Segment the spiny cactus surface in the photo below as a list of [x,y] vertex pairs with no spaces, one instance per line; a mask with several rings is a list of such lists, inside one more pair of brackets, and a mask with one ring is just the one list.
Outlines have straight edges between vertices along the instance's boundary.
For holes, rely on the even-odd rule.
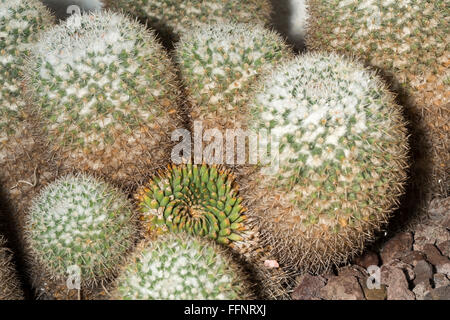
[[248,281],[240,266],[236,264],[225,250],[213,242],[208,242],[203,239],[184,234],[168,234],[151,242],[141,244],[123,269],[117,281],[117,286],[112,296],[117,299],[156,300],[161,299],[184,300],[227,300],[250,299],[253,295],[249,288]]
[[0,78],[2,82],[0,89],[0,163],[12,158],[17,154],[18,150],[22,150],[33,143],[32,139],[26,135],[28,128],[24,120],[26,117],[24,113],[25,101],[22,90],[22,75],[25,58],[29,52],[30,47],[37,38],[39,31],[52,24],[52,19],[50,15],[41,3],[37,0],[0,0]]
[[316,271],[344,261],[360,249],[387,220],[396,206],[403,191],[406,177],[407,143],[405,124],[400,109],[377,77],[357,63],[334,54],[307,54],[284,64],[273,71],[261,84],[251,108],[252,114],[251,127],[255,130],[266,129],[279,139],[279,170],[263,174],[258,169],[254,174],[244,173],[241,182],[242,194],[260,225],[263,241],[273,247],[273,251],[282,264],[305,270]]
[[117,9],[121,9],[134,15],[145,19],[149,25],[159,31],[163,36],[178,39],[179,36],[189,33],[192,27],[205,24],[235,22],[267,25],[269,23],[271,7],[269,1],[265,0],[249,0],[245,1],[235,0],[226,1],[218,0],[142,0],[135,1],[119,0],[106,0],[106,6]]
[[171,144],[170,137],[171,131],[180,126],[177,104],[178,90],[174,71],[169,58],[155,38],[145,27],[123,15],[103,11],[90,14],[71,16],[66,22],[53,28],[41,36],[37,45],[33,48],[27,70],[27,88],[32,98],[32,102],[41,117],[42,126],[53,149],[58,151],[59,158],[67,167],[97,172],[121,183],[127,183],[139,178],[141,173],[159,166],[167,160]]
[[316,0],[309,0],[310,19],[307,38],[308,47],[314,50],[335,50],[348,55],[356,55],[370,65],[382,71],[388,78],[392,78],[403,104],[407,107],[414,128],[413,143],[418,147],[414,170],[417,174],[417,184],[426,191],[420,190],[420,194],[428,194],[430,189],[432,195],[447,196],[450,190],[450,134],[450,98],[449,21],[450,7],[447,1],[442,0],[432,1],[413,0],[401,1],[384,0],[380,1],[368,0],[334,0],[330,1]]
[[34,273],[43,270],[52,280],[61,281],[67,279],[70,268],[79,267],[81,284],[89,286],[94,283],[109,279],[113,276],[128,251],[133,245],[137,229],[127,196],[108,184],[86,175],[68,175],[48,185],[33,202],[30,209],[25,230],[31,257],[34,263]]
[[23,294],[14,266],[13,267],[12,256],[10,250],[5,247],[6,240],[0,235],[0,300],[16,300],[23,299]]
[[247,103],[252,95],[252,85],[260,75],[265,73],[271,65],[275,65],[284,57],[289,57],[291,53],[287,46],[279,35],[260,26],[245,24],[223,23],[225,24],[215,24],[198,27],[183,35],[176,47],[176,58],[181,71],[181,76],[187,90],[191,116],[194,121],[202,121],[203,127],[235,128],[246,123],[242,119]]

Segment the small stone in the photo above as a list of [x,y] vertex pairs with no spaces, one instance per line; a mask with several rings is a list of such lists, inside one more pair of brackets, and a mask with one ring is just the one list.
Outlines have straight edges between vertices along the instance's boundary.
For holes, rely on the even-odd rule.
[[265,260],[264,262],[264,266],[270,269],[277,268],[279,268],[279,265],[277,261],[275,260]]
[[450,285],[450,281],[448,277],[445,274],[437,273],[433,276],[434,287],[436,288],[443,287],[449,285]]
[[294,291],[291,296],[293,300],[320,300],[320,291],[326,284],[326,279],[320,276],[315,276],[307,274],[299,276],[297,280],[298,286]]
[[414,271],[414,267],[413,266],[402,261],[397,259],[395,259],[386,265],[401,269],[404,273],[405,274],[408,281],[410,281],[414,280],[416,276]]
[[424,246],[424,251],[426,255],[428,261],[435,266],[438,273],[442,273],[448,275],[446,276],[450,276],[450,259],[447,257],[442,255],[439,251],[434,245],[428,244]]
[[416,300],[425,300],[425,297],[432,289],[431,285],[428,280],[428,284],[427,282],[422,282],[415,286],[413,290],[414,294],[415,294]]
[[378,266],[379,264],[379,259],[377,253],[376,253],[372,251],[367,251],[362,255],[355,258],[355,264],[356,264],[366,269],[370,266],[373,265]]
[[409,252],[408,252],[404,255],[399,257],[399,259],[405,263],[406,263],[415,267],[419,261],[426,260],[426,258],[425,254],[419,251],[411,251]]
[[404,254],[404,253],[412,250],[412,246],[413,242],[412,234],[408,232],[404,232],[398,234],[394,237],[387,241],[382,249],[381,253],[381,259],[384,265],[389,262],[398,256]]
[[445,241],[438,244],[437,246],[440,251],[443,255],[449,257],[450,259],[450,240],[446,241]]
[[352,276],[335,276],[329,280],[327,284],[320,291],[321,297],[328,300],[364,300],[364,295],[361,287],[356,277]]
[[404,273],[402,269],[391,266],[385,265],[381,267],[381,284],[386,285],[387,289],[387,300],[415,300],[415,294],[409,290],[408,282]]
[[415,229],[414,242],[413,249],[415,250],[424,252],[424,246],[428,244],[436,244],[444,242],[450,240],[450,232],[445,228],[441,225],[437,224],[419,224]]
[[433,269],[431,265],[427,262],[424,260],[420,260],[414,268],[415,277],[414,282],[416,286],[422,282],[429,283],[433,276]]
[[360,266],[356,265],[352,265],[350,266],[346,266],[339,269],[338,270],[338,276],[352,276],[356,277],[359,281],[363,280],[367,278],[368,274],[367,270]]
[[437,288],[432,290],[425,296],[425,300],[450,300],[450,285],[448,285],[446,286]]

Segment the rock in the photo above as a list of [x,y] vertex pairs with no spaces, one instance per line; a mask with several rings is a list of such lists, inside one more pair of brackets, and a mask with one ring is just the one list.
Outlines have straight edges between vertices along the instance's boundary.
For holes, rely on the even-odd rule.
[[447,257],[442,255],[439,251],[434,245],[428,244],[424,246],[424,251],[426,255],[428,261],[435,266],[436,270],[438,273],[442,273],[448,276],[450,276],[450,259]]
[[381,259],[384,265],[389,262],[398,256],[410,251],[411,251],[413,242],[413,238],[411,233],[407,232],[403,232],[398,234],[394,237],[387,241],[381,251]]
[[299,276],[297,280],[298,286],[294,291],[291,296],[293,300],[320,300],[320,291],[326,284],[326,279],[321,276],[315,276],[307,274]]
[[356,265],[352,265],[350,266],[346,266],[339,269],[338,270],[338,276],[353,276],[357,278],[360,282],[365,279],[367,278],[368,274],[367,270],[360,266]]
[[413,266],[402,261],[397,259],[395,259],[386,265],[389,266],[394,267],[402,270],[406,276],[407,281],[411,281],[415,279],[415,275],[414,268]]
[[399,256],[399,259],[405,263],[406,263],[415,267],[419,261],[426,260],[426,256],[423,252],[417,251],[411,251],[409,252],[408,252],[402,256]]
[[425,296],[431,292],[432,288],[430,283],[428,279],[428,283],[426,282],[422,282],[415,286],[413,290],[414,294],[415,294],[416,300],[425,300]]
[[355,258],[355,264],[356,264],[366,269],[370,266],[373,265],[378,266],[379,264],[379,259],[377,253],[376,253],[372,251],[367,251],[362,255]]
[[320,290],[320,294],[322,298],[329,300],[364,300],[364,295],[361,287],[356,277],[352,276],[335,276],[329,280],[327,284]]
[[450,285],[448,285],[443,287],[442,287],[431,290],[425,297],[425,300],[450,300]]
[[414,242],[413,249],[417,251],[424,251],[424,246],[428,244],[435,244],[444,242],[450,240],[450,232],[445,228],[441,225],[437,224],[419,224],[415,229]]
[[428,212],[431,220],[435,223],[442,225],[445,229],[450,229],[450,197],[446,197],[448,198],[441,199],[437,198],[432,200],[429,206]]
[[442,254],[442,255],[446,256],[450,258],[450,240],[446,241],[445,241],[438,244],[437,245],[438,248]]
[[450,285],[450,281],[448,277],[445,274],[437,273],[433,276],[434,287],[436,288],[443,287],[449,285]]
[[387,289],[387,300],[415,300],[415,294],[409,290],[408,282],[404,273],[402,269],[391,266],[385,265],[381,267],[381,284],[386,285]]
[[414,279],[414,283],[416,286],[423,282],[423,283],[427,283],[429,284],[431,279],[433,278],[433,269],[431,265],[427,262],[424,260],[422,260],[418,262],[414,268],[415,277]]

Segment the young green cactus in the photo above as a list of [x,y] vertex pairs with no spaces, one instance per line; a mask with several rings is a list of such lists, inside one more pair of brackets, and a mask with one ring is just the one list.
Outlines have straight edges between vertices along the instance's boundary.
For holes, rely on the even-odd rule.
[[145,172],[165,163],[169,157],[171,143],[170,136],[174,129],[181,127],[177,101],[179,92],[174,69],[168,56],[153,34],[138,23],[120,14],[103,11],[90,14],[72,16],[65,22],[44,33],[32,50],[27,69],[27,87],[34,105],[40,116],[47,139],[66,168],[91,171],[104,175],[116,182],[130,184]]
[[291,266],[298,270],[319,271],[344,261],[361,250],[379,228],[385,224],[397,204],[404,188],[408,146],[404,119],[392,96],[378,78],[359,64],[335,54],[316,54],[303,55],[276,68],[260,85],[251,108],[250,126],[255,130],[268,129],[279,141],[279,170],[263,173],[258,169],[241,172],[241,193],[249,210],[258,221],[263,242],[267,244],[282,265]]
[[0,300],[19,300],[23,299],[23,294],[15,269],[13,265],[11,252],[5,246],[6,240],[0,235]]
[[64,283],[70,273],[70,268],[79,268],[80,281],[82,286],[90,287],[94,284],[110,279],[115,275],[118,267],[124,259],[126,254],[132,247],[136,238],[137,226],[131,207],[126,195],[106,183],[86,175],[68,175],[48,185],[33,202],[28,215],[25,230],[26,239],[33,265],[32,267],[36,277],[42,277],[42,273],[57,283]]
[[229,171],[214,166],[186,164],[188,165],[172,166],[155,176],[143,187],[139,190],[135,197],[138,201],[139,212],[149,234],[165,232],[185,232],[193,235],[209,237],[222,244],[228,245],[242,253],[252,247],[254,235],[247,222],[246,209],[242,204],[242,198],[239,197],[238,190],[233,174]]
[[[2,82],[0,89],[0,167],[4,167],[6,162],[17,157],[26,150],[30,149],[34,142],[32,138],[26,120],[25,103],[22,92],[22,82],[23,66],[32,44],[37,38],[39,32],[52,23],[51,15],[38,0],[0,0],[0,78]],[[0,172],[0,174],[10,175],[8,172]]]
[[268,0],[249,0],[245,1],[235,0],[224,1],[220,0],[141,0],[134,1],[121,0],[105,0],[106,7],[118,9],[122,9],[134,15],[145,19],[150,26],[155,29],[165,38],[171,38],[176,41],[180,35],[189,33],[192,27],[205,24],[235,22],[257,24],[267,25],[270,20],[271,5]]
[[245,113],[247,104],[251,98],[252,86],[258,77],[266,72],[271,65],[275,65],[283,58],[290,57],[291,53],[281,36],[260,26],[251,26],[247,24],[224,23],[198,27],[183,35],[176,47],[176,57],[181,73],[182,80],[187,90],[191,116],[194,121],[202,121],[203,128],[233,128],[246,125],[242,117]]
[[114,299],[135,300],[159,300],[163,299],[180,300],[233,300],[248,299],[253,297],[247,277],[241,267],[235,263],[227,251],[217,244],[185,234],[168,234],[158,238],[154,241],[140,245],[123,269],[116,282],[116,287],[113,294]]
[[[412,145],[416,146],[414,166],[414,184],[419,186],[418,195],[448,196],[450,191],[450,158],[449,147],[450,100],[449,42],[448,38],[449,30],[448,17],[450,13],[448,2],[443,0],[429,1],[415,0],[401,1],[383,0],[379,1],[367,0],[308,0],[310,16],[307,39],[307,46],[314,50],[335,50],[341,53],[358,57],[371,66],[381,70],[383,74],[390,78],[399,93],[399,98],[408,111],[413,130],[413,140]],[[415,197],[414,202],[420,201]]]

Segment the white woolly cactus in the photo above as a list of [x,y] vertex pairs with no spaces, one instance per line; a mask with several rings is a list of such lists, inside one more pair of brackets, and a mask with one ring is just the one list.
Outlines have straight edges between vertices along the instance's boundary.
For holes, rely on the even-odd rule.
[[284,64],[273,71],[261,84],[253,104],[251,126],[254,130],[267,129],[280,139],[279,170],[265,176],[257,170],[251,175],[244,174],[241,181],[242,195],[248,204],[249,210],[259,221],[263,241],[272,247],[275,255],[283,265],[311,271],[317,271],[342,262],[362,249],[364,245],[387,220],[398,202],[404,188],[406,162],[408,149],[405,125],[400,108],[393,103],[393,98],[374,74],[364,69],[362,65],[334,54],[307,54]]
[[168,159],[171,132],[180,126],[177,109],[178,87],[175,78],[175,73],[170,60],[152,33],[143,26],[120,14],[104,11],[91,14],[72,16],[64,23],[53,28],[41,36],[37,45],[33,48],[27,70],[27,88],[32,97],[32,102],[42,118],[42,125],[47,134],[50,143],[65,163],[67,167],[93,171],[106,175],[115,181],[128,183],[134,179],[138,179],[141,172],[159,166]]
[[22,96],[22,89],[21,79],[25,57],[28,54],[30,47],[36,39],[39,31],[48,26],[52,23],[52,19],[49,13],[41,3],[37,0],[0,0],[0,77],[1,81],[0,94],[0,163],[2,163],[8,158],[12,158],[15,153],[31,142],[28,140],[24,139],[24,133],[27,129],[25,123],[23,122],[25,101]]
[[[46,275],[57,282],[64,281],[73,266],[80,268],[81,283],[86,286],[109,279],[115,274],[118,267],[133,244],[136,237],[137,226],[131,209],[131,205],[125,194],[106,183],[86,175],[68,175],[48,185],[33,202],[28,215],[25,229],[27,241],[32,259],[35,264],[32,271],[38,273],[43,270]],[[42,277],[41,273],[35,276]]]
[[275,65],[283,58],[290,57],[291,53],[281,36],[261,26],[252,26],[248,24],[224,23],[198,27],[183,35],[176,47],[176,58],[180,68],[182,80],[187,88],[188,98],[191,108],[191,115],[193,120],[202,120],[204,127],[221,125],[228,128],[244,124],[242,117],[252,93],[252,86],[260,74],[265,74],[271,66]]
[[116,287],[113,297],[117,299],[134,300],[159,300],[163,299],[180,300],[227,300],[248,299],[254,296],[249,289],[246,277],[241,268],[236,264],[225,250],[213,242],[208,242],[203,239],[184,234],[168,234],[148,243],[142,243],[135,252],[117,280]]
[[139,0],[135,1],[121,0],[106,0],[105,2],[107,7],[122,9],[135,15],[146,19],[148,24],[157,30],[165,37],[169,36],[177,38],[182,35],[190,32],[193,26],[215,23],[222,23],[235,22],[257,24],[265,25],[269,23],[271,8],[269,1],[265,0],[230,0],[226,1],[218,0]]
[[347,55],[357,56],[369,65],[381,70],[387,76],[393,79],[394,88],[398,87],[402,104],[407,108],[412,122],[414,143],[417,147],[417,157],[414,162],[415,184],[420,185],[419,196],[426,194],[447,197],[450,191],[450,140],[449,136],[450,110],[450,86],[449,25],[448,17],[450,12],[448,1],[442,0],[429,1],[417,0],[406,0],[400,1],[384,0],[307,0],[310,19],[308,24],[307,45],[312,50],[334,50]]
[[12,255],[9,249],[5,247],[6,240],[0,234],[0,300],[19,300],[23,299],[23,293],[18,279],[17,274],[12,261]]

